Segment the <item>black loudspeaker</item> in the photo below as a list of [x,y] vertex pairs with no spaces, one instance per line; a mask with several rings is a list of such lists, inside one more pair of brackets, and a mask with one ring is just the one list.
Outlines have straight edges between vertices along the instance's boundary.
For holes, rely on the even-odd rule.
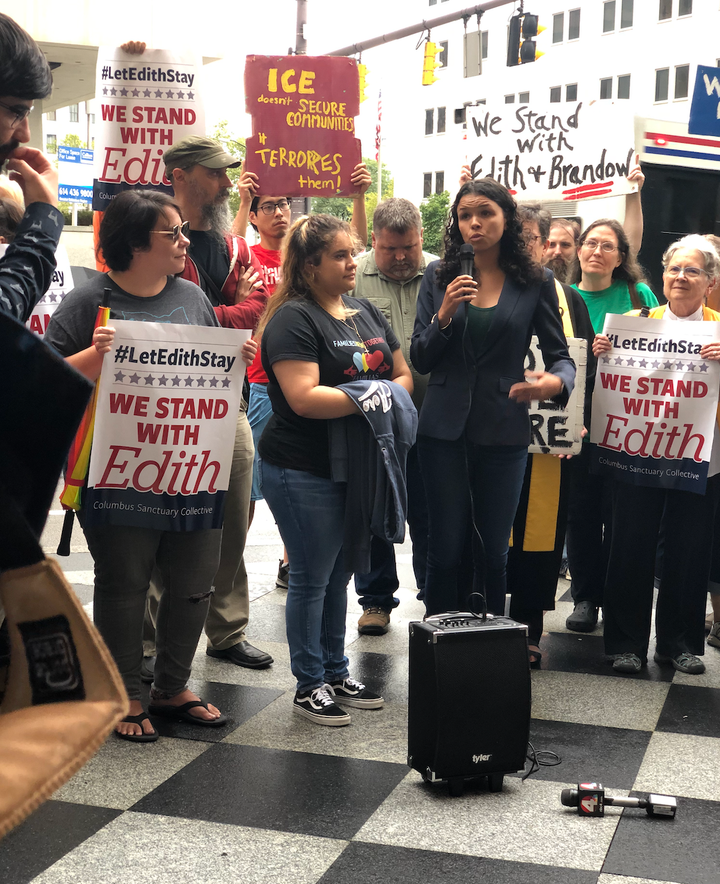
[[502,789],[503,774],[521,771],[525,765],[530,722],[531,692],[526,626],[504,617],[480,619],[471,614],[453,613],[410,623],[408,731],[408,764],[430,782],[448,780],[454,793],[460,793],[466,778],[488,777],[491,791]]

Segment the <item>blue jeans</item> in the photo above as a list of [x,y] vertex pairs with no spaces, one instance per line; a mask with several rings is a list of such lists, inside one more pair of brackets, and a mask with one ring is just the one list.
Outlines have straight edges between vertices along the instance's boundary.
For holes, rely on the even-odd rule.
[[[484,446],[467,443],[463,437],[455,441],[440,440],[420,435],[418,441],[421,468],[427,496],[429,519],[428,557],[425,593],[425,602],[428,615],[440,614],[450,610],[468,610],[470,603],[468,599],[473,588],[460,580],[462,559],[471,520],[471,504],[484,549],[485,593],[489,611],[496,614],[504,614],[506,589],[506,569],[509,539],[522,487],[527,457],[527,446]],[[483,554],[475,543],[476,574],[481,573]],[[479,610],[479,600],[472,604],[473,610]],[[480,592],[483,583],[476,580]]]
[[250,425],[255,451],[252,482],[251,501],[263,500],[258,473],[258,446],[261,435],[273,413],[267,390],[267,384],[257,383],[250,383],[250,396],[247,414],[248,421]]
[[[399,599],[393,595],[399,586],[396,566],[394,545],[374,535],[371,542],[371,571],[366,574],[355,574],[355,585],[359,603],[363,608],[379,607],[389,611],[399,605]],[[412,564],[417,587],[420,591],[424,591],[427,556],[428,515],[424,487],[418,459],[417,445],[413,445],[407,456],[406,478],[408,495],[408,523],[412,544]]]
[[258,465],[262,492],[273,514],[289,556],[289,582],[286,607],[286,627],[293,675],[297,680],[297,690],[304,693],[327,683],[335,683],[348,677],[348,661],[344,653],[347,588],[351,573],[345,570],[342,555],[346,485],[305,472],[279,467],[261,459]]

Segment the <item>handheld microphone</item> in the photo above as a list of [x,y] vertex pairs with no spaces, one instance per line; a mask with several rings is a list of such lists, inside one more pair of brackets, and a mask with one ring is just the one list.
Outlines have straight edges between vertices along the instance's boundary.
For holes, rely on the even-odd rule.
[[464,243],[460,248],[460,256],[461,274],[464,275],[473,276],[474,264],[474,251],[473,246],[469,243]]
[[598,783],[581,783],[574,789],[563,789],[561,795],[561,803],[568,807],[576,807],[579,816],[603,816],[605,806],[614,806],[640,808],[646,809],[647,815],[653,817],[675,818],[677,808],[677,799],[670,796],[651,794],[641,798],[631,797],[612,797],[605,795],[605,791],[602,785]]

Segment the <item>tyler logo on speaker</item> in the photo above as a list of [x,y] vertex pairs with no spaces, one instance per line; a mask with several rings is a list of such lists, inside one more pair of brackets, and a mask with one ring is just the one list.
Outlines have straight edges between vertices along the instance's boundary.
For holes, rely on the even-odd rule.
[[492,757],[492,753],[488,754],[480,754],[472,756],[473,763],[476,764],[482,762],[486,762],[490,761]]

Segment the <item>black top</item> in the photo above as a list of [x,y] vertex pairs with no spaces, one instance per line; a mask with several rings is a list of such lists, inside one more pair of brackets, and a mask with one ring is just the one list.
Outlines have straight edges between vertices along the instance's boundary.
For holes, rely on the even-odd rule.
[[[314,362],[319,365],[319,385],[333,387],[356,380],[390,379],[393,369],[393,352],[400,348],[399,342],[380,310],[366,300],[343,296],[347,309],[360,311],[344,322],[333,317],[313,301],[292,301],[286,304],[272,317],[262,336],[261,354],[262,366],[268,377],[268,392],[274,412],[261,438],[258,448],[260,457],[277,466],[304,471],[327,478],[331,475],[328,448],[328,420],[301,417],[294,412],[285,398],[272,368],[276,362],[287,360]],[[353,324],[357,327],[366,349],[359,342]]]
[[[195,264],[209,276],[219,292],[221,291],[229,272],[229,258],[227,245],[223,237],[209,231],[192,230],[189,235],[190,243],[188,254]],[[207,283],[200,272],[200,287],[207,292]]]

